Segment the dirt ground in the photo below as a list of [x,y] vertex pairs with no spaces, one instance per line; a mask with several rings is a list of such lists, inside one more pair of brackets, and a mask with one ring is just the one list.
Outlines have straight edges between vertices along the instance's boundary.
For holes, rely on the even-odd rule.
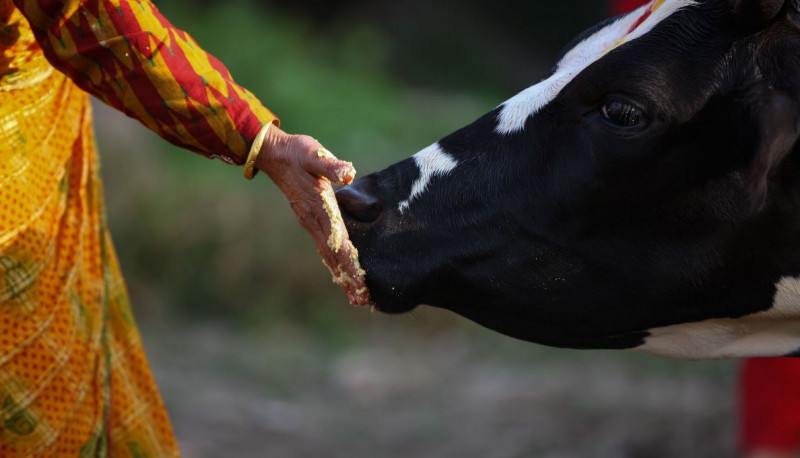
[[413,325],[392,326],[382,321],[367,329],[359,342],[336,350],[295,329],[279,329],[266,335],[233,332],[211,324],[182,327],[151,326],[145,333],[150,359],[170,412],[185,457],[416,457],[420,458],[511,457],[581,458],[594,457],[723,457],[735,455],[735,362],[686,363],[623,352],[586,352],[554,350],[519,342],[468,325],[437,333],[418,332]]

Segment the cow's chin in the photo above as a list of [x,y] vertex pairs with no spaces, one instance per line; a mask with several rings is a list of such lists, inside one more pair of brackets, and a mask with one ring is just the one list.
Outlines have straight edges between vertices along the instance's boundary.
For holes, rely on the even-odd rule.
[[362,263],[367,272],[366,281],[372,303],[377,311],[389,314],[400,314],[409,312],[422,303],[422,299],[417,292],[418,288],[405,282],[401,282],[397,280],[409,277],[399,272],[394,268],[368,261]]
[[374,293],[371,289],[371,299],[376,310],[383,313],[394,315],[408,313],[415,309],[420,303],[379,293]]

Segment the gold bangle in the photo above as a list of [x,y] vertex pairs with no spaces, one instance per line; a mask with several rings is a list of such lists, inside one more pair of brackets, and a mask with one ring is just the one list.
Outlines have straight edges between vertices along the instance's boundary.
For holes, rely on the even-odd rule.
[[259,170],[256,167],[256,161],[261,150],[262,146],[270,127],[274,123],[268,122],[261,130],[254,141],[250,149],[248,156],[244,165],[244,177],[249,180],[252,180]]

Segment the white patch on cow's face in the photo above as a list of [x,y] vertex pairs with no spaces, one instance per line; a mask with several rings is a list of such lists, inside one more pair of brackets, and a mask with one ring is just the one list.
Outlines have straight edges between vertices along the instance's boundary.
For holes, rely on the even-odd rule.
[[496,132],[503,134],[509,134],[522,130],[529,117],[536,113],[557,97],[563,88],[587,67],[621,45],[641,37],[650,31],[659,23],[681,9],[695,4],[694,0],[655,0],[648,5],[640,8],[601,29],[571,49],[558,64],[553,75],[541,82],[521,92],[504,103],[499,114]]
[[410,196],[399,204],[398,210],[402,213],[408,208],[412,200],[419,196],[424,192],[433,176],[438,175],[445,175],[454,169],[459,164],[453,157],[443,151],[437,142],[422,150],[414,155],[413,158],[420,172],[420,174],[413,184]]
[[784,277],[776,286],[777,290],[770,310],[734,319],[715,319],[692,323],[669,326],[650,330],[650,336],[646,338],[646,343],[636,349],[668,357],[688,359],[730,358],[769,356],[781,356],[797,351],[800,347],[800,278]]

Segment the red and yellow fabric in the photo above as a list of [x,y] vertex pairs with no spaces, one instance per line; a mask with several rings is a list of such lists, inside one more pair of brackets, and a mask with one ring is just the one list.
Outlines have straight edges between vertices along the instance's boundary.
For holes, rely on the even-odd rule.
[[149,2],[133,0],[0,0],[0,456],[97,456],[166,457],[179,455],[170,424],[147,363],[105,220],[102,190],[87,91],[135,118],[171,142],[207,156],[241,164],[263,124],[278,121],[251,93],[235,84],[226,68],[205,52],[185,33],[172,27]]
[[37,40],[51,64],[71,78],[78,86],[140,121],[149,128],[174,144],[211,157],[218,157],[237,164],[243,164],[251,144],[265,122],[278,121],[250,92],[236,84],[227,70],[217,59],[202,50],[188,34],[173,27],[148,0],[13,0],[30,22]]

